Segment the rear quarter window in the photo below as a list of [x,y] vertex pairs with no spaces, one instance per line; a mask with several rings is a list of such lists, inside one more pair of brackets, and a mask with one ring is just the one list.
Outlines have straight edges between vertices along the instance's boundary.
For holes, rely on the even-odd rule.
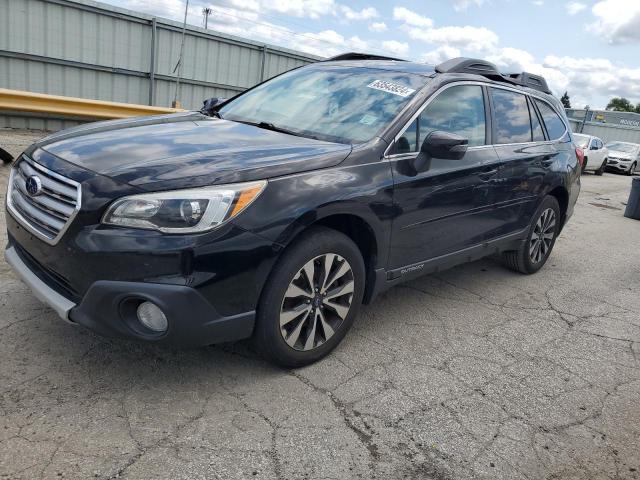
[[566,126],[558,114],[545,102],[536,99],[535,102],[541,114],[549,136],[550,140],[557,140],[561,138],[566,131]]

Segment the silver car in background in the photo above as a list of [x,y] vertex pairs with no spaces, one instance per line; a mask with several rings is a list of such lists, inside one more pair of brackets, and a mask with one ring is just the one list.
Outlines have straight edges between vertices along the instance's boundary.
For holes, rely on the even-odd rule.
[[638,166],[640,163],[640,145],[635,143],[614,141],[607,144],[607,148],[609,149],[609,158],[605,169],[617,172],[621,172],[632,176],[637,170]]
[[608,161],[609,151],[600,138],[594,136],[576,133],[572,135],[575,144],[583,150],[585,159],[582,171],[592,171],[597,175],[602,175],[604,172]]

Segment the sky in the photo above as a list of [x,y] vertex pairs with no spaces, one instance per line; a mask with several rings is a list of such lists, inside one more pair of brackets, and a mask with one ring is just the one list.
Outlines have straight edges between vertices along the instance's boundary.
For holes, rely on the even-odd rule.
[[[459,56],[481,58],[494,62],[503,73],[527,72],[544,75],[555,95],[569,92],[573,107],[604,108],[611,97],[622,96],[640,104],[640,0],[354,0],[189,0],[188,24],[203,26],[202,8],[212,8],[208,28],[226,33],[325,57],[348,51],[379,53],[432,64]],[[185,0],[102,0],[114,5],[179,21],[183,21]]]

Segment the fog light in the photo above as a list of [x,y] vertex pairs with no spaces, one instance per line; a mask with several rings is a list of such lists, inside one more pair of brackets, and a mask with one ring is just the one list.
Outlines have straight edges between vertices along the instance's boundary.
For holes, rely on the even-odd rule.
[[168,324],[167,318],[163,312],[158,306],[151,302],[145,301],[138,306],[137,311],[137,317],[142,324],[149,329],[155,332],[163,332],[167,330]]

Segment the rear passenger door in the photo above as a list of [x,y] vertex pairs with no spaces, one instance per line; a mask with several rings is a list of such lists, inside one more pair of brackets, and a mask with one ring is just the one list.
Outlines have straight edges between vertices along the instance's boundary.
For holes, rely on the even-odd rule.
[[[391,165],[394,178],[394,206],[397,212],[394,220],[389,261],[389,269],[393,270],[458,251],[470,246],[481,244],[487,232],[487,215],[493,200],[487,187],[497,174],[495,163],[497,156],[492,146],[487,143],[488,125],[486,102],[483,87],[479,85],[450,85],[429,99],[423,109],[396,138],[387,155]],[[436,130],[456,133],[468,139],[470,146],[462,160],[431,159],[425,170],[417,173],[410,168],[411,161],[417,157],[421,144],[428,134]]]
[[507,88],[489,87],[493,116],[493,142],[500,161],[500,172],[496,180],[495,189],[496,204],[491,217],[492,227],[488,235],[489,239],[501,237],[527,228],[531,217],[526,214],[536,202],[537,196],[543,186],[546,169],[554,160],[555,148],[546,141],[544,129],[537,111],[531,99],[524,93]]

